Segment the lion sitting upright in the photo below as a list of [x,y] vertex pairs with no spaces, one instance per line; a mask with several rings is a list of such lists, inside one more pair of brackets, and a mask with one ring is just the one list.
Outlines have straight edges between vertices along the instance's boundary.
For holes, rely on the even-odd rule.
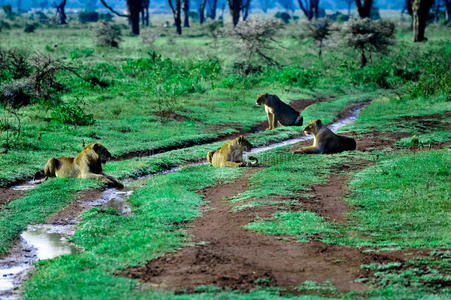
[[304,132],[307,135],[314,134],[314,142],[312,146],[305,147],[292,151],[295,153],[318,154],[326,154],[339,153],[339,152],[355,150],[356,148],[356,143],[354,139],[348,137],[337,135],[330,130],[326,125],[322,124],[321,120],[315,120],[317,121],[312,121],[305,127]]
[[243,152],[246,151],[247,152],[251,150],[253,146],[245,137],[241,136],[234,139],[220,148],[214,151],[209,151],[207,155],[207,159],[213,166],[218,167],[238,167],[255,165],[259,161],[254,157],[249,157],[249,159],[255,161],[253,164],[248,163],[244,162],[243,157]]
[[290,106],[283,102],[275,95],[270,95],[267,93],[262,95],[258,95],[256,103],[258,105],[265,104],[265,110],[267,114],[268,122],[268,126],[267,130],[271,130],[277,127],[278,123],[285,126],[302,126],[303,122],[303,117],[294,109]]
[[111,159],[111,154],[104,146],[97,142],[98,143],[92,143],[85,147],[77,157],[66,157],[52,158],[48,160],[44,168],[44,172],[45,178],[42,180],[44,181],[50,177],[67,178],[65,177],[75,178],[94,179],[102,181],[111,186],[119,188],[124,188],[123,184],[119,182],[114,178],[103,173],[101,164]]

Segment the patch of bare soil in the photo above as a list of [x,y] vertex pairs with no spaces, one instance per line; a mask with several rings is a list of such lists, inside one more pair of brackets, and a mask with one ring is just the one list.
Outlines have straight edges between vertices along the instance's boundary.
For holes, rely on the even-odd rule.
[[3,205],[10,202],[20,198],[24,195],[24,192],[22,191],[14,190],[10,188],[0,188],[0,209],[2,208],[2,204]]
[[60,211],[50,216],[47,220],[46,224],[61,225],[69,225],[77,223],[77,219],[83,211],[90,207],[88,204],[98,199],[102,196],[102,190],[98,189],[89,189],[81,191],[78,199],[73,201],[66,207]]
[[155,112],[151,114],[153,115],[164,119],[170,119],[174,120],[178,122],[182,122],[189,119],[185,116],[178,114],[174,112]]
[[342,246],[327,244],[316,241],[302,243],[282,241],[273,236],[268,236],[245,230],[242,226],[247,224],[255,219],[255,214],[261,214],[261,208],[233,213],[231,204],[223,199],[239,194],[248,188],[249,178],[254,171],[252,170],[234,183],[223,184],[203,190],[203,193],[210,202],[202,217],[190,222],[187,232],[198,246],[181,248],[178,252],[168,254],[148,262],[143,266],[128,268],[117,275],[146,281],[151,287],[164,290],[193,292],[195,287],[202,285],[213,285],[223,288],[229,288],[249,291],[259,286],[274,286],[286,288],[289,293],[298,293],[293,289],[307,280],[314,281],[331,280],[339,291],[366,290],[368,286],[354,281],[363,273],[359,265],[374,262],[385,262],[391,258],[382,254],[364,253],[358,249]]

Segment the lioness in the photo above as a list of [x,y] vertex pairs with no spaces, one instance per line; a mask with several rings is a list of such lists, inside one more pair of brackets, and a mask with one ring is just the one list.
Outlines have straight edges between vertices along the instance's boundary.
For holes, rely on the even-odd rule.
[[92,143],[85,147],[77,157],[66,157],[52,158],[48,160],[44,168],[44,174],[45,178],[41,181],[44,181],[50,177],[66,178],[64,177],[76,178],[93,179],[100,180],[111,186],[121,188],[125,187],[114,178],[103,173],[101,164],[111,159],[111,153],[103,146],[98,142],[96,143]]
[[314,134],[314,142],[312,146],[304,147],[293,151],[294,153],[321,154],[326,154],[337,153],[349,150],[356,150],[356,141],[352,138],[337,135],[330,130],[326,125],[322,124],[321,120],[317,120],[315,121],[310,121],[308,125],[304,129],[304,133],[307,135]]
[[213,166],[218,167],[226,167],[249,166],[258,163],[258,160],[254,157],[249,157],[249,159],[255,161],[253,164],[248,163],[244,162],[243,157],[243,152],[246,151],[246,152],[251,150],[253,146],[245,137],[241,136],[234,139],[220,148],[214,151],[209,151],[207,155],[207,159]]
[[266,93],[262,95],[258,95],[256,103],[258,105],[265,104],[265,110],[267,114],[268,122],[268,126],[267,130],[270,130],[276,128],[278,123],[285,126],[302,126],[303,122],[303,118],[300,113],[295,110],[290,106],[283,102],[275,95],[270,95]]

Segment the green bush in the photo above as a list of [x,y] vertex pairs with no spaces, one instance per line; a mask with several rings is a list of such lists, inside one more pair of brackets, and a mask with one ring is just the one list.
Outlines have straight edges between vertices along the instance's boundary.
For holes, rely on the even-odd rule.
[[290,66],[284,68],[278,72],[273,72],[273,70],[268,70],[266,77],[278,82],[284,85],[292,86],[305,87],[311,85],[316,81],[317,77],[317,73],[312,69],[308,69],[297,66]]
[[97,22],[99,19],[99,15],[97,12],[93,11],[82,11],[78,13],[79,22],[83,24],[90,22]]
[[54,107],[52,113],[52,117],[57,121],[63,124],[68,124],[78,126],[84,126],[91,125],[95,123],[95,121],[92,114],[86,113],[82,107],[84,103],[78,100],[73,100]]
[[35,23],[31,24],[26,24],[24,28],[24,32],[29,33],[33,33],[35,30],[39,25]]

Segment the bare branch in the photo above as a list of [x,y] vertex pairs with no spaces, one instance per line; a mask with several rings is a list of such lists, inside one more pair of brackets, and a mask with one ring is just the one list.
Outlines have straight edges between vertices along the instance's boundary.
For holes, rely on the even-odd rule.
[[103,5],[113,13],[121,17],[125,17],[129,18],[130,16],[131,15],[122,14],[116,11],[110,6],[104,1],[106,0],[100,0]]

